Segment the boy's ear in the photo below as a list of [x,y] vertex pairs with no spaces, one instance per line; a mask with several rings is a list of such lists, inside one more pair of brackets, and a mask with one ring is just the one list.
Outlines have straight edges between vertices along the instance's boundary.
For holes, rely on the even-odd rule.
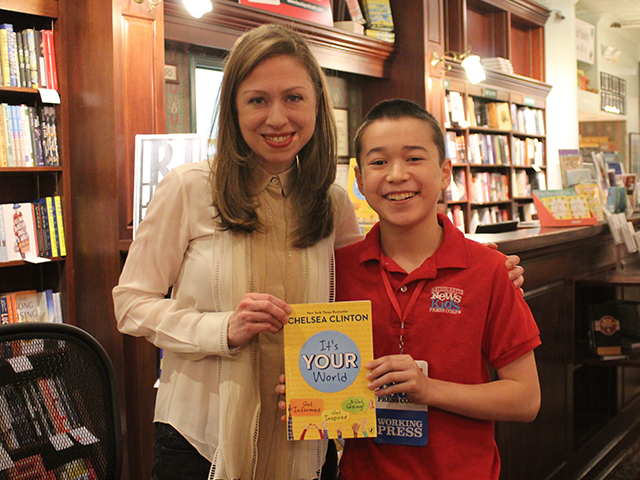
[[357,164],[354,168],[357,184],[360,192],[364,197],[364,188],[362,174],[359,166]]
[[451,181],[452,175],[452,163],[450,159],[445,159],[442,165],[442,172],[441,191],[444,191],[449,185]]

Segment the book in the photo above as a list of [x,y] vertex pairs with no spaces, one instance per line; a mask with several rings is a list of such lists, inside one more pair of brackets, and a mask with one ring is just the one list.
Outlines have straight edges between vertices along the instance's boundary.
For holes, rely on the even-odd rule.
[[54,207],[54,202],[52,197],[45,197],[45,200],[47,215],[49,230],[49,234],[51,246],[52,257],[60,257],[60,243],[58,235],[57,218]]
[[15,313],[17,315],[16,319],[18,323],[33,322],[37,322],[39,317],[38,304],[38,299],[36,290],[24,290],[26,291],[11,292],[16,310]]
[[66,245],[64,228],[63,215],[61,200],[60,196],[57,195],[53,197],[53,203],[55,211],[56,220],[57,234],[59,245],[59,254],[61,257],[66,256]]
[[599,221],[604,221],[604,213],[600,194],[600,190],[597,184],[593,183],[589,184],[574,185],[574,189],[577,194],[586,197],[589,209]]
[[45,50],[44,39],[43,35],[42,30],[34,30],[34,41],[36,49],[35,51],[36,55],[36,64],[38,72],[39,87],[50,88],[47,82],[47,75],[45,55]]
[[353,33],[360,34],[360,35],[364,34],[364,27],[361,23],[354,21],[334,21],[334,27],[343,30]]
[[595,354],[605,356],[622,354],[621,341],[622,336],[620,322],[618,318],[618,312],[615,303],[609,302],[603,303],[596,303],[588,305],[587,311],[589,324],[589,333],[590,347]]
[[23,260],[29,258],[37,258],[38,254],[37,237],[35,229],[35,220],[33,214],[33,209],[31,203],[18,203],[14,204],[4,204],[2,210],[2,219],[4,224],[7,246],[7,261]]
[[362,233],[365,234],[377,223],[379,218],[377,212],[370,207],[365,198],[358,188],[357,181],[355,174],[355,170],[357,163],[355,158],[351,158],[349,163],[348,184],[347,192],[354,206],[356,217]]
[[371,305],[370,301],[290,305],[293,309],[288,323],[284,328],[284,341],[288,440],[317,439],[338,439],[376,436],[375,394],[367,388],[368,382],[364,365],[373,358]]
[[3,217],[3,210],[8,207],[5,205],[0,205],[0,263],[6,262],[8,261],[7,238],[7,231]]
[[350,15],[351,20],[360,24],[364,25],[366,22],[362,10],[360,6],[359,0],[346,0],[346,4]]
[[58,90],[57,67],[54,44],[53,34],[53,30],[43,30],[42,32],[44,47],[44,52],[46,69],[47,79],[47,87],[54,90]]
[[394,31],[394,26],[392,12],[389,0],[362,0],[362,5],[366,22],[367,29],[386,31]]
[[39,88],[40,84],[38,72],[38,55],[37,57],[35,30],[31,28],[24,30],[27,40],[27,54],[29,59],[30,79],[32,88]]
[[366,36],[391,43],[395,43],[395,33],[393,32],[374,29],[365,29],[364,33]]
[[34,213],[40,220],[41,229],[37,236],[42,243],[42,257],[52,257],[52,249],[48,214],[46,204],[46,198],[41,198],[32,201],[34,208]]
[[[18,87],[18,63],[16,53],[16,42],[12,24],[8,23],[0,24],[0,31],[5,31],[1,35],[6,37],[6,60],[7,64],[6,71],[3,65],[3,78],[6,86]],[[3,54],[4,52],[4,44],[2,47]],[[4,38],[0,41],[5,42]],[[4,55],[3,56],[3,63],[4,61]]]
[[2,73],[3,82],[3,86],[11,86],[10,66],[9,53],[9,37],[7,29],[0,26],[0,57]]
[[55,308],[53,302],[53,293],[51,289],[47,289],[41,292],[37,292],[38,310],[38,321],[43,322],[52,322],[56,320],[55,313]]

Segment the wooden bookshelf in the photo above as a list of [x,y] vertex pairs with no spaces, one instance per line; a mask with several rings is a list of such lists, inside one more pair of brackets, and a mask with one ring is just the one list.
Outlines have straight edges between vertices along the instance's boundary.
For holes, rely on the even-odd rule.
[[[7,292],[34,289],[38,291],[50,289],[61,294],[64,323],[75,324],[75,291],[73,269],[73,254],[72,219],[70,201],[70,165],[68,153],[68,144],[65,96],[67,79],[65,70],[61,67],[65,53],[60,32],[59,0],[0,0],[0,23],[11,23],[14,27],[14,32],[29,28],[53,30],[59,87],[58,92],[63,100],[61,104],[55,106],[58,150],[60,159],[60,166],[8,167],[0,168],[0,203],[4,204],[29,202],[42,197],[59,195],[62,201],[66,247],[67,253],[66,257],[56,257],[45,263],[33,263],[22,261],[7,262],[0,264],[0,292]],[[0,86],[0,103],[15,105],[43,106],[38,89],[33,88]]]

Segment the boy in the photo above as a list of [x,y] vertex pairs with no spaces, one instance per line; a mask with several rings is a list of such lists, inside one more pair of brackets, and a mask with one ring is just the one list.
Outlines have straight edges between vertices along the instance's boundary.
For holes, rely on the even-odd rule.
[[[451,181],[452,163],[445,159],[443,134],[435,118],[412,101],[396,99],[379,102],[367,115],[356,136],[357,179],[359,188],[381,219],[364,240],[336,252],[336,301],[371,299],[373,315],[374,360],[368,364],[370,384],[378,396],[404,394],[412,404],[428,405],[428,445],[420,446],[376,443],[374,439],[347,440],[340,465],[341,480],[396,478],[463,480],[473,479],[498,480],[501,463],[494,439],[493,421],[532,421],[540,408],[540,390],[533,350],[540,342],[537,326],[522,296],[508,278],[502,254],[469,240],[443,215],[436,212],[438,197]],[[496,369],[498,380],[490,382],[488,362]],[[424,375],[415,361],[426,361],[428,373]]]

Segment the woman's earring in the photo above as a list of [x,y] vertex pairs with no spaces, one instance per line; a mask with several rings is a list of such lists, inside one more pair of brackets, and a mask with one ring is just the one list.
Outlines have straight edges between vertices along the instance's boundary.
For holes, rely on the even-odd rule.
[[301,166],[300,168],[300,164],[298,155],[296,155],[296,167],[299,173]]

